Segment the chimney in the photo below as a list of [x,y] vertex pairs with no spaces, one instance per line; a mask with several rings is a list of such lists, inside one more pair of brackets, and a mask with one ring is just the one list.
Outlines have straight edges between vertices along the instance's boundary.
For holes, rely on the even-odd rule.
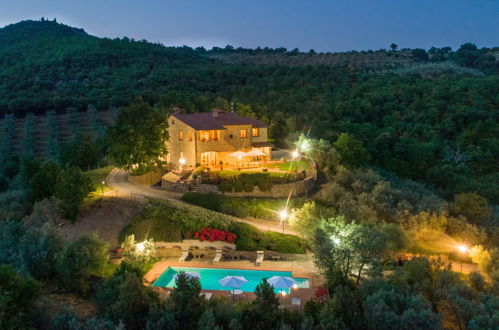
[[212,109],[212,114],[213,118],[219,118],[220,114],[223,113],[224,113],[224,111],[220,109]]

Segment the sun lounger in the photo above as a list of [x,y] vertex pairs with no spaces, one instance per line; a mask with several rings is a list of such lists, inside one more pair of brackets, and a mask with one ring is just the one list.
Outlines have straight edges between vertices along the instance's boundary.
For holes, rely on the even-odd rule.
[[213,260],[213,263],[217,263],[221,261],[222,257],[222,252],[221,250],[217,250],[216,253],[216,254]]
[[255,263],[256,266],[261,266],[262,263],[264,259],[264,251],[257,251],[257,257]]
[[179,259],[180,262],[185,262],[187,258],[188,257],[190,252],[188,251],[182,251],[182,254]]
[[201,291],[200,296],[204,296],[205,299],[208,300],[212,297],[212,293],[210,292],[202,292]]

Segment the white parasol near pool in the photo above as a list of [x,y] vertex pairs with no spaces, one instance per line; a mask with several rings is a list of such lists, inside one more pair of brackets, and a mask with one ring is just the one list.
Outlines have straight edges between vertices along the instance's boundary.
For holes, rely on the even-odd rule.
[[[289,289],[298,284],[297,283],[296,281],[290,277],[280,276],[273,276],[266,281],[274,287],[274,288],[283,289]],[[284,294],[283,290],[281,293],[281,305],[282,303],[282,297]]]
[[273,276],[266,281],[270,284],[275,288],[282,289],[288,289],[294,286],[294,285],[298,283],[293,279],[291,277],[279,276]]
[[245,156],[254,157],[263,156],[267,156],[267,154],[263,152],[258,149],[253,149],[245,154],[247,155]]
[[230,155],[227,156],[235,158],[240,159],[247,156],[247,153],[246,153],[242,151],[238,150],[238,151],[228,154]]
[[233,288],[232,292],[233,300],[234,298],[234,290],[235,288],[239,288],[243,285],[248,282],[243,276],[227,276],[217,281],[224,287],[229,287]]

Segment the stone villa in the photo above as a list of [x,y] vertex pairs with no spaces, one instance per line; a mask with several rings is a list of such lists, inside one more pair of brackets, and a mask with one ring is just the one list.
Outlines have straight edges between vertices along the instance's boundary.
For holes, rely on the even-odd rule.
[[227,112],[213,108],[212,112],[188,114],[174,113],[168,117],[169,129],[169,137],[167,162],[177,167],[192,168],[197,165],[206,166],[218,166],[222,163],[229,166],[240,166],[241,162],[252,163],[270,160],[272,144],[268,140],[268,126],[257,119],[246,118],[232,112]]

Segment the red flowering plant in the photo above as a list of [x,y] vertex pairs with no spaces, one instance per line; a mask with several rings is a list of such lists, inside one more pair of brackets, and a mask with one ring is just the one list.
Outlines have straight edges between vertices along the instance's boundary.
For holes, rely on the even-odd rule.
[[326,303],[329,299],[329,293],[328,289],[325,285],[321,285],[315,290],[314,297],[313,299],[317,302],[322,303]]
[[[211,242],[218,241],[223,241],[229,243],[235,244],[237,238],[236,234],[223,231],[211,228],[203,228],[198,232],[193,233],[193,237],[200,240],[201,241],[207,241]],[[187,233],[188,234],[192,235],[192,231]]]

